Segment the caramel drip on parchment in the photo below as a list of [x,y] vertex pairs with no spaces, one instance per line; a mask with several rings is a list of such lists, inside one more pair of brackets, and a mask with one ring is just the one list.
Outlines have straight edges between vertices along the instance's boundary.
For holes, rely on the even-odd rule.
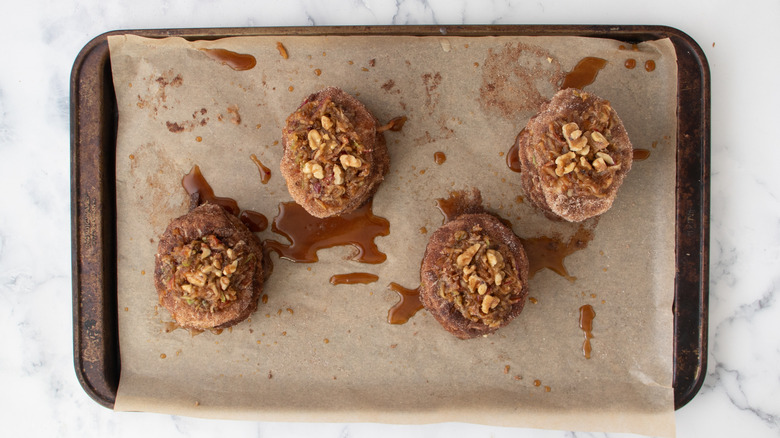
[[592,333],[593,321],[596,315],[592,305],[583,305],[580,308],[579,328],[584,332],[583,353],[586,359],[590,359],[592,350],[590,341],[593,337]]
[[340,274],[336,274],[331,276],[329,282],[334,285],[349,284],[367,284],[376,282],[379,278],[377,275],[369,273],[359,272],[354,273]]
[[210,58],[237,71],[243,71],[253,69],[256,65],[256,58],[252,55],[246,54],[242,54],[223,49],[199,49],[203,52]]
[[388,322],[391,324],[404,324],[423,307],[420,298],[420,289],[419,285],[416,289],[408,289],[395,283],[390,283],[388,287],[392,290],[398,293],[400,298],[397,304],[392,307],[388,312]]
[[561,240],[544,236],[532,238],[520,238],[529,260],[529,277],[545,268],[549,269],[567,279],[571,281],[575,281],[576,277],[570,275],[563,263],[566,257],[578,251],[585,249],[594,236],[593,232],[580,225],[574,235],[565,243]]
[[257,167],[261,177],[261,184],[267,184],[270,179],[271,175],[271,170],[267,167],[259,160],[255,154],[251,154],[250,157]]
[[607,65],[607,61],[605,59],[593,57],[585,57],[577,63],[577,64],[565,77],[560,87],[562,90],[568,88],[576,88],[581,89],[588,85],[592,84],[595,80],[600,70],[601,70]]
[[372,200],[354,211],[338,216],[319,218],[313,216],[295,202],[279,203],[279,214],[273,219],[272,231],[285,237],[292,243],[288,245],[272,240],[265,241],[267,248],[277,253],[280,257],[294,262],[313,263],[318,261],[317,250],[339,246],[352,245],[359,251],[354,260],[364,263],[376,264],[384,262],[388,256],[379,250],[374,241],[376,237],[389,235],[389,221],[381,217],[375,216],[372,211]]
[[265,215],[261,214],[261,213],[249,210],[243,210],[239,216],[240,221],[245,224],[250,231],[255,232],[261,232],[268,228],[268,220]]
[[218,205],[234,215],[238,217],[240,210],[237,203],[234,199],[226,197],[219,197],[215,196],[213,189],[202,174],[198,165],[194,165],[190,172],[182,178],[181,184],[189,196],[198,195],[199,199],[198,205],[208,202]]

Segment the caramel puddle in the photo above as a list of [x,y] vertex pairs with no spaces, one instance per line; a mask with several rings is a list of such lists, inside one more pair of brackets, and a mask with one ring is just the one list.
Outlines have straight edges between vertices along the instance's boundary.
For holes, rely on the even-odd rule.
[[381,217],[375,216],[372,211],[372,201],[370,201],[351,213],[325,218],[315,218],[295,202],[287,202],[279,204],[279,214],[273,219],[272,231],[285,237],[292,243],[288,245],[272,240],[265,241],[267,248],[277,253],[280,257],[294,262],[313,263],[318,261],[317,250],[338,246],[353,245],[359,252],[353,259],[362,263],[377,264],[384,262],[388,256],[379,250],[374,241],[376,237],[389,235],[389,221]]

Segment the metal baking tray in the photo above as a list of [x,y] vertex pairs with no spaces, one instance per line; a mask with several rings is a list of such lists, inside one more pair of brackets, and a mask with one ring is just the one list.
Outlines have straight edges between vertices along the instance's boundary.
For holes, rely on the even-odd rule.
[[116,398],[121,366],[117,325],[117,288],[115,160],[117,113],[107,37],[129,33],[149,37],[177,36],[192,40],[206,40],[237,36],[276,35],[321,35],[502,36],[575,36],[608,38],[633,43],[669,37],[676,50],[678,69],[676,191],[676,268],[674,310],[674,381],[675,409],[682,407],[696,395],[706,375],[709,268],[710,156],[710,72],[704,53],[695,41],[680,30],[663,26],[605,26],[527,25],[479,26],[392,26],[172,29],[115,31],[97,36],[83,48],[74,62],[71,77],[71,193],[73,328],[75,370],[82,387],[99,404],[112,409]]

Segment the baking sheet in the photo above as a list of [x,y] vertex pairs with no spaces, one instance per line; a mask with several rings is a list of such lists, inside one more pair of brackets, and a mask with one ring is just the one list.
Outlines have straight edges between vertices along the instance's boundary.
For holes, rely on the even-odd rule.
[[[283,37],[291,59],[280,58],[274,38],[222,40],[208,44],[257,56],[258,68],[238,73],[203,57],[181,40],[173,40],[168,48],[144,49],[142,59],[111,51],[120,113],[117,156],[120,336],[123,370],[116,407],[223,417],[404,422],[451,421],[597,430],[623,430],[656,434],[668,433],[673,404],[671,386],[671,303],[674,285],[674,180],[676,81],[673,49],[668,41],[640,45],[637,52],[620,51],[618,41],[551,38],[415,38]],[[278,201],[289,199],[278,175],[263,187],[248,155],[255,152],[265,163],[278,162],[282,147],[273,144],[286,117],[308,93],[326,85],[338,85],[360,97],[381,121],[404,113],[410,120],[401,133],[386,133],[393,165],[375,200],[375,212],[391,221],[391,236],[377,240],[389,260],[376,268],[343,261],[346,249],[326,251],[317,265],[296,265],[280,260],[268,285],[269,301],[246,323],[217,337],[207,333],[193,338],[183,332],[163,333],[164,311],[155,312],[151,267],[157,236],[171,218],[187,211],[178,180],[197,163],[220,195],[236,197],[242,206],[273,216]],[[588,89],[612,101],[624,121],[636,147],[652,147],[651,158],[635,165],[612,210],[600,220],[588,249],[566,259],[574,284],[545,271],[530,283],[538,305],[528,305],[521,318],[495,336],[463,343],[450,337],[423,311],[402,327],[384,324],[384,315],[396,297],[382,286],[391,280],[414,287],[426,239],[419,227],[434,229],[442,221],[432,202],[454,188],[480,187],[489,207],[510,219],[520,237],[573,232],[571,227],[550,223],[525,204],[514,202],[520,186],[500,157],[535,108],[537,99],[496,101],[478,93],[508,73],[516,79],[544,77],[531,83],[543,98],[555,92],[555,79],[587,54],[612,60]],[[581,358],[582,334],[577,327],[577,309],[586,302],[596,307],[594,359]],[[380,275],[380,283],[369,286],[329,286],[330,274],[369,270]],[[167,122],[182,124],[203,107],[216,119],[188,131],[172,132]],[[655,60],[657,70],[624,69],[623,59]],[[447,152],[446,164],[433,164],[434,151]],[[232,105],[237,105],[243,123],[230,123]],[[158,77],[171,84],[180,73],[183,85],[161,87]]]

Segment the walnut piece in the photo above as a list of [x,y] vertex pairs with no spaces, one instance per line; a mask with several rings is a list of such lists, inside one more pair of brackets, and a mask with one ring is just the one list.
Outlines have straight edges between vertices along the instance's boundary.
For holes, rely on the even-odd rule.
[[319,149],[322,141],[322,135],[315,129],[313,129],[308,132],[307,136],[309,145],[312,150]]
[[604,159],[600,157],[596,159],[592,162],[593,169],[594,168],[598,173],[605,171],[607,168],[607,166]]
[[334,165],[333,169],[334,177],[334,184],[340,185],[344,183],[344,176],[343,178],[344,173],[342,169],[338,165]]
[[478,243],[471,246],[467,249],[461,254],[457,258],[457,266],[460,268],[470,264],[474,255],[475,255],[482,245]]
[[332,129],[334,125],[332,121],[328,116],[324,115],[320,117],[321,123],[321,124],[324,129],[329,131],[332,130]]
[[348,154],[340,155],[339,159],[341,163],[344,168],[352,167],[357,168],[361,166],[361,160],[358,158]]
[[609,144],[608,140],[599,132],[591,132],[589,137],[592,145],[593,143],[594,148],[598,151],[605,149]]
[[496,298],[491,295],[485,295],[483,299],[481,309],[483,313],[487,314],[490,310],[495,308],[500,302],[500,299]]
[[615,163],[611,156],[605,153],[601,152],[597,152],[596,155],[597,157],[602,159],[606,164],[610,165],[614,165]]
[[560,177],[573,171],[576,166],[575,153],[570,151],[568,153],[558,156],[555,161],[557,167],[555,170],[556,175]]

